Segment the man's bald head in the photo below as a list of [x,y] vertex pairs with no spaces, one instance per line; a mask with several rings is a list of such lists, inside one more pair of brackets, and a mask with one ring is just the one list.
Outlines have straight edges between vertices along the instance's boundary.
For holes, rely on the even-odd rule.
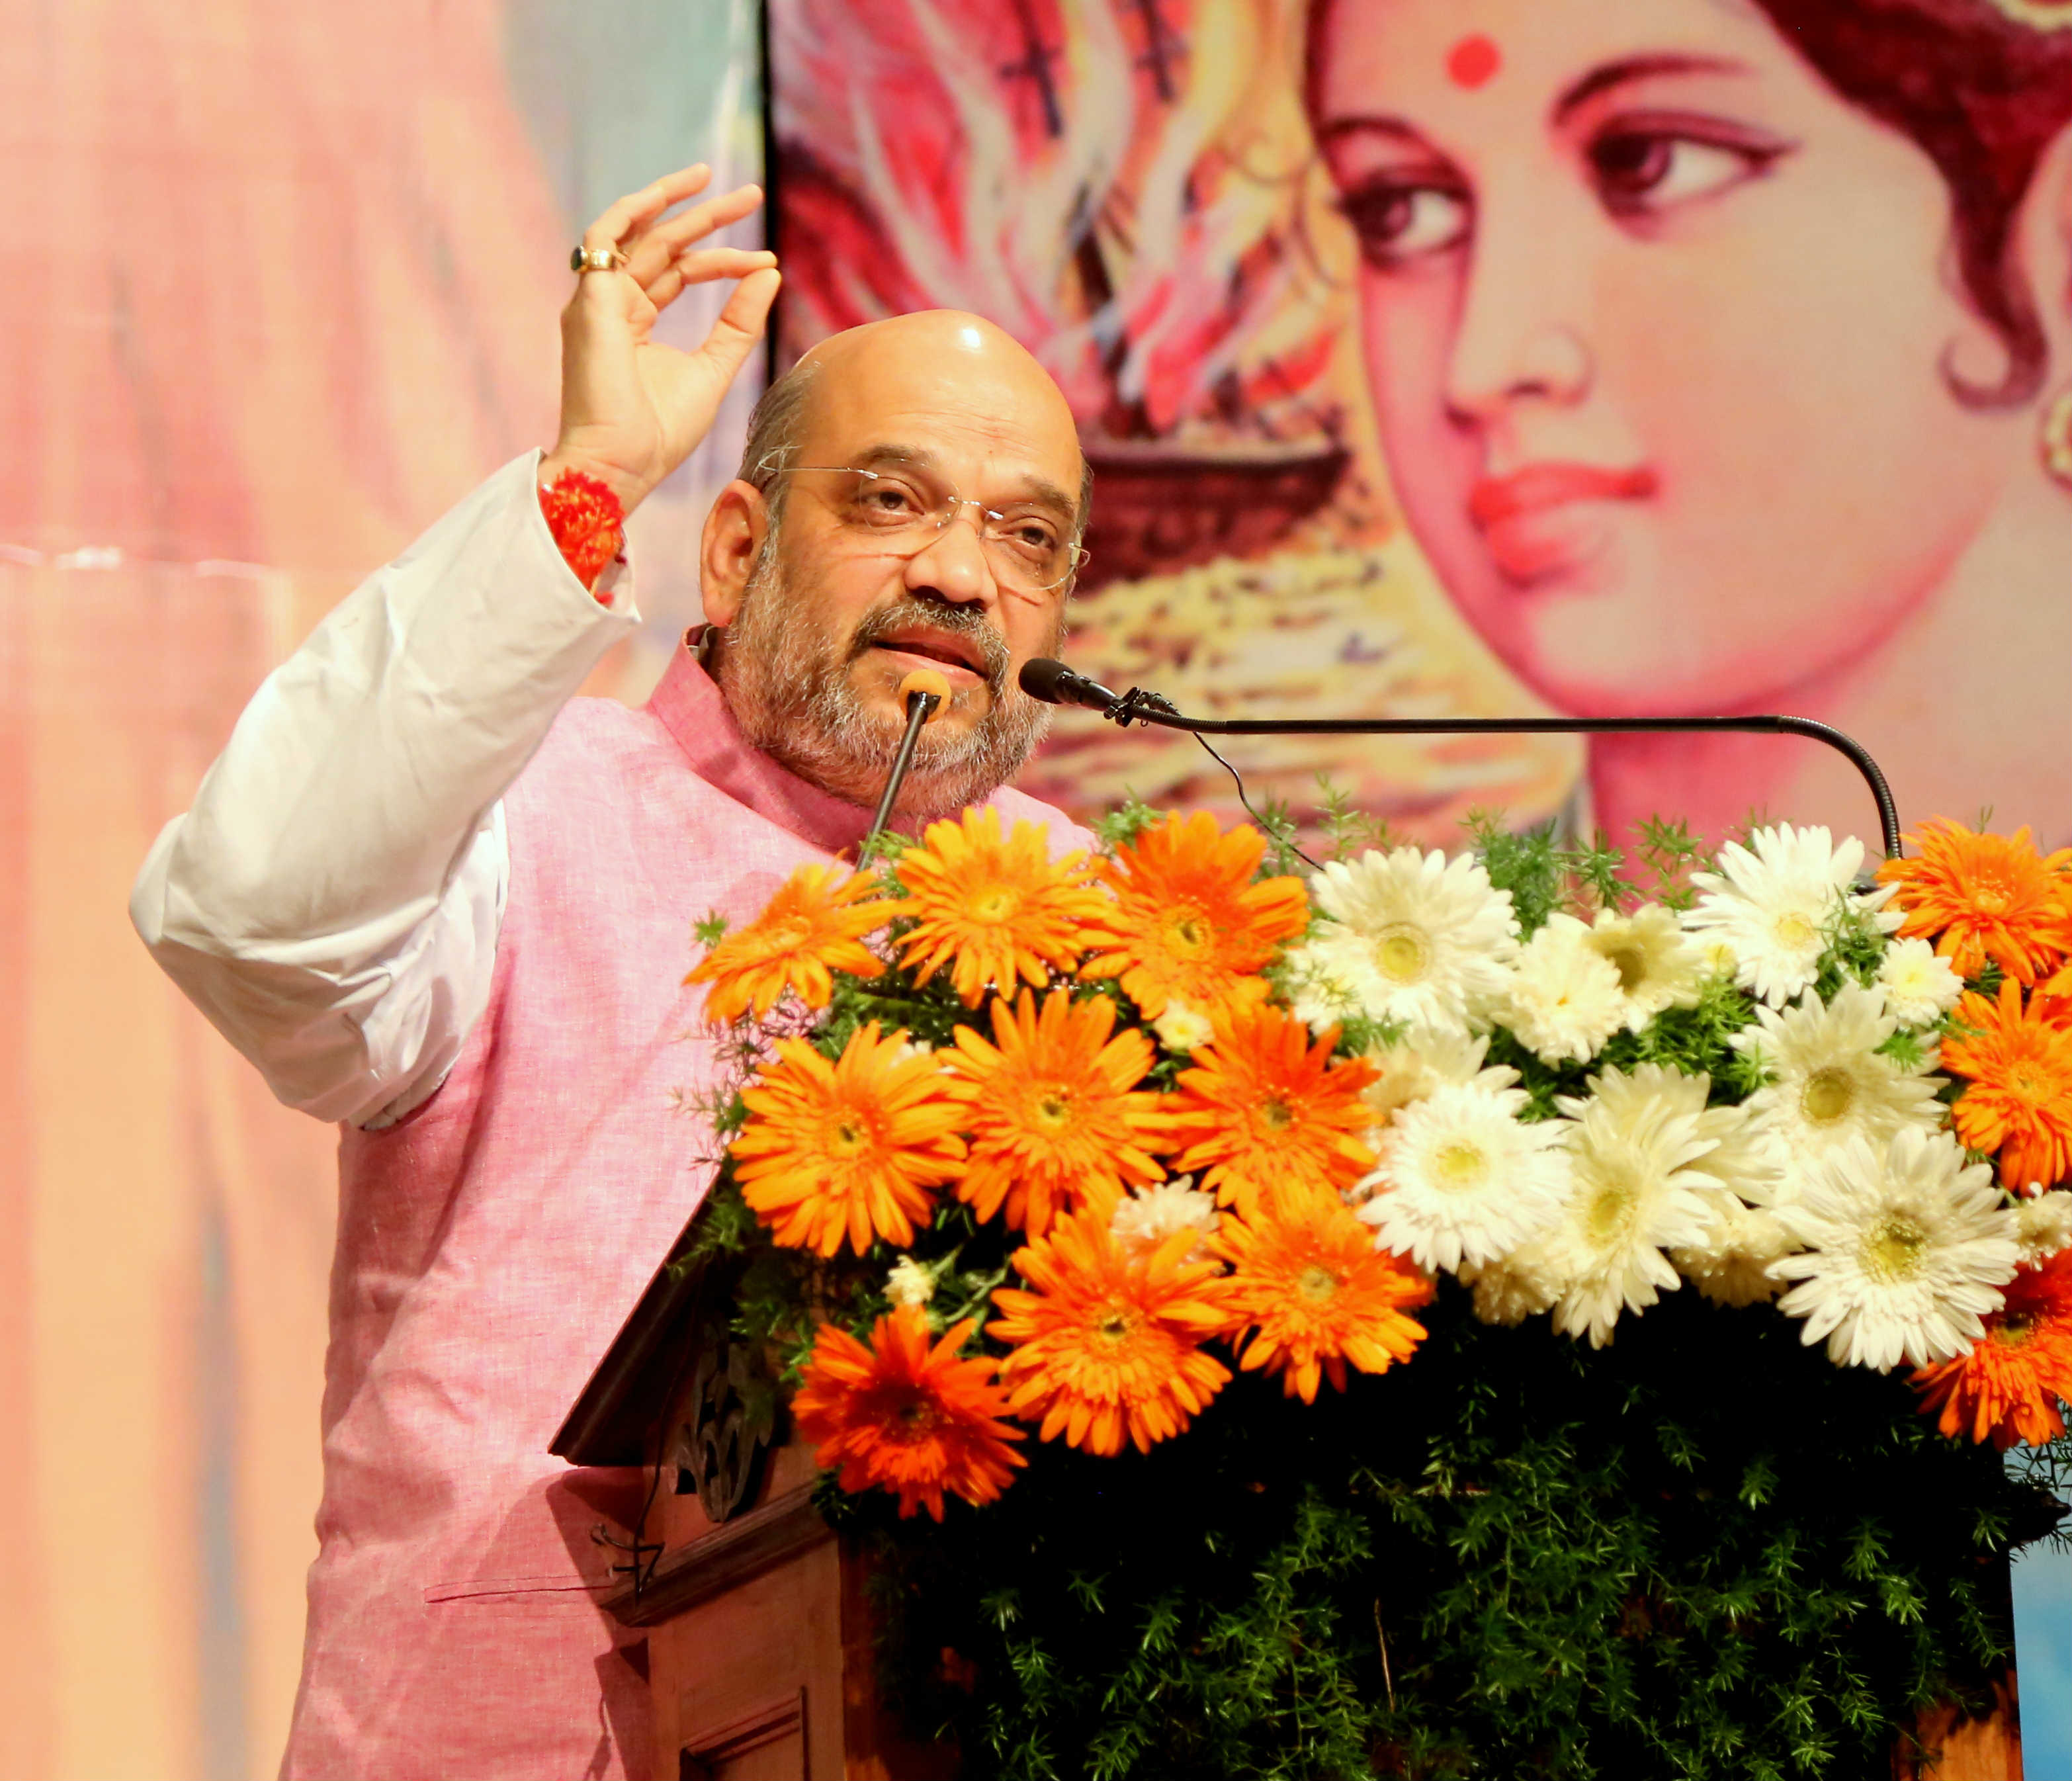
[[788,464],[826,461],[813,454],[816,436],[851,431],[841,422],[865,413],[883,425],[902,412],[915,409],[1009,419],[1024,445],[1054,457],[1059,442],[1067,440],[1079,470],[1071,481],[1078,529],[1083,532],[1091,497],[1091,471],[1078,449],[1075,423],[1061,389],[1033,355],[998,325],[970,312],[935,309],[882,319],[833,334],[812,348],[766,391],[754,413],[738,473],[739,479],[765,492],[774,513],[782,507],[785,485],[776,472]]
[[865,323],[826,337],[808,351],[803,359],[837,367],[866,355],[874,358],[912,353],[923,360],[940,360],[945,356],[1014,364],[1050,388],[1052,396],[1062,405],[1063,397],[1037,360],[1009,333],[987,319],[971,312],[944,309],[911,312]]

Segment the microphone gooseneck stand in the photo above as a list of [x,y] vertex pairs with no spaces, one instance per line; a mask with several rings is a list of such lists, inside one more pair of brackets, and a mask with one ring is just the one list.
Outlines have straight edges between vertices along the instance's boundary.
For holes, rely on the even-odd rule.
[[1817,721],[1783,714],[1643,718],[1249,719],[1218,720],[1185,716],[1159,693],[1134,688],[1120,695],[1050,658],[1037,658],[1025,664],[1019,678],[1022,691],[1046,703],[1075,705],[1092,710],[1124,728],[1133,722],[1192,733],[1233,735],[1371,735],[1501,734],[1749,733],[1798,735],[1822,742],[1844,755],[1860,772],[1877,804],[1886,857],[1898,858],[1901,840],[1896,806],[1886,779],[1870,754],[1851,736]]
[[946,677],[931,669],[916,669],[904,677],[898,689],[907,714],[906,727],[889,772],[887,780],[869,829],[859,850],[859,858],[865,858],[890,818],[898,793],[909,771],[922,730],[949,697],[950,690]]

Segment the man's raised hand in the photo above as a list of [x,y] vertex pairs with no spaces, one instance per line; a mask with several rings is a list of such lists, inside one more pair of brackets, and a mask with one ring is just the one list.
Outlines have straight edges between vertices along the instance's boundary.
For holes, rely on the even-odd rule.
[[[780,282],[771,253],[701,245],[713,233],[752,213],[763,200],[759,188],[749,185],[668,216],[671,208],[705,191],[711,170],[700,164],[675,173],[615,202],[584,232],[584,249],[619,249],[627,262],[620,270],[583,273],[561,317],[562,373],[560,438],[541,469],[543,483],[571,467],[606,481],[628,513],[702,441],[713,423],[726,391],[760,338]],[[658,343],[651,337],[657,316],[689,286],[725,279],[739,280],[702,346],[690,353]]]

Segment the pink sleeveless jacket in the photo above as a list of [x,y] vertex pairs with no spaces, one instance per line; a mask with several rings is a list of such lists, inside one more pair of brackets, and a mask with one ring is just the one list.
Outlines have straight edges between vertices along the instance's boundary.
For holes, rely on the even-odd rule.
[[[559,1422],[705,1189],[705,1137],[674,1097],[705,1084],[713,1061],[696,990],[680,983],[694,955],[690,925],[712,908],[745,920],[796,866],[857,842],[865,815],[798,779],[742,743],[712,681],[681,650],[645,710],[575,700],[506,797],[512,871],[490,1003],[444,1087],[397,1127],[345,1133],[323,1417],[326,1470],[302,1682],[282,1775],[319,1781],[586,1781],[648,1777],[649,1734],[639,1653],[598,1606],[620,1554],[591,1538],[601,1521],[622,1538],[639,1508],[639,1475],[569,1467],[545,1450]],[[991,800],[1004,817],[1049,823],[1055,849],[1088,841],[1050,808],[1005,789]]]

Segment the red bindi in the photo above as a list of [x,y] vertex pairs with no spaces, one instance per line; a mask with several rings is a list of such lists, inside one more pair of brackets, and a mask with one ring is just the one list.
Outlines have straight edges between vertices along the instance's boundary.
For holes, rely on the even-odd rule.
[[1480,87],[1497,72],[1501,64],[1501,54],[1494,43],[1488,36],[1477,33],[1462,39],[1449,52],[1446,60],[1447,74],[1458,86],[1471,90]]

